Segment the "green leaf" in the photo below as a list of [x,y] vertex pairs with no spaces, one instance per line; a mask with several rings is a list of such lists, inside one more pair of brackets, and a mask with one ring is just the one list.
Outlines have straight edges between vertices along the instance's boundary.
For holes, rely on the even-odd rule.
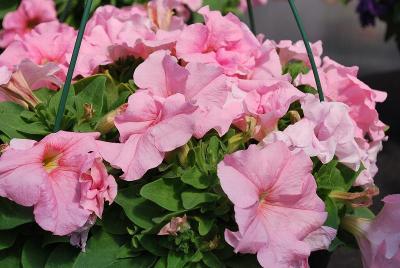
[[287,63],[283,68],[283,74],[285,74],[289,73],[291,76],[293,80],[301,73],[304,74],[308,73],[310,70],[307,66],[303,61],[294,60]]
[[210,252],[205,252],[207,253],[203,253],[203,261],[208,267],[213,268],[218,268],[225,267],[225,266],[214,254]]
[[153,267],[154,263],[157,261],[157,257],[147,254],[143,254],[132,258],[130,258],[118,260],[106,267],[109,268],[148,268]]
[[167,268],[182,268],[186,265],[185,264],[189,262],[190,258],[191,257],[187,255],[189,254],[179,253],[175,251],[171,250],[170,249],[167,259]]
[[43,238],[42,247],[45,247],[52,244],[63,243],[68,243],[69,245],[69,237],[65,236],[61,236],[53,235],[49,233],[46,233]]
[[152,254],[160,257],[165,256],[167,256],[168,252],[168,250],[160,245],[158,241],[164,237],[157,236],[159,237],[157,237],[153,235],[139,235],[138,238],[140,243],[143,247],[146,250]]
[[155,268],[167,268],[167,258],[165,257],[161,258],[156,262],[156,263],[154,267]]
[[338,209],[336,204],[331,198],[327,197],[325,201],[325,208],[328,213],[328,215],[327,219],[324,224],[325,226],[329,226],[335,229],[338,229],[340,222],[340,218],[338,214]]
[[107,208],[104,212],[101,223],[105,231],[111,234],[121,235],[126,234],[127,234],[127,227],[129,223],[128,219],[126,218],[123,209],[119,206],[115,205],[111,205],[113,206]]
[[50,89],[44,88],[41,89],[33,91],[33,94],[42,102],[48,103],[48,102],[52,96],[54,96],[56,93],[56,91]]
[[42,268],[45,266],[46,260],[49,254],[49,250],[41,247],[41,243],[40,239],[36,238],[32,238],[29,240],[27,240],[23,247],[22,252],[21,260],[22,266],[24,268]]
[[0,267],[3,268],[18,268],[21,266],[20,263],[20,256],[21,254],[20,247],[16,246],[13,247],[5,250],[0,251]]
[[353,208],[353,212],[352,215],[362,218],[371,219],[375,218],[375,214],[369,209],[365,207],[356,207],[358,208]]
[[16,9],[19,3],[19,0],[9,0],[7,1],[1,1],[0,4],[0,19],[3,19],[4,17],[7,13],[12,11]]
[[4,198],[0,198],[0,230],[5,230],[12,229],[23,224],[28,223],[33,221],[33,214],[32,209],[20,206]]
[[203,217],[195,217],[195,220],[198,221],[198,230],[200,235],[203,236],[207,235],[210,231],[213,226],[214,222],[215,222],[215,218]]
[[181,175],[181,180],[186,184],[190,185],[197,189],[205,189],[209,187],[210,185],[210,179],[197,168],[196,167],[192,167],[190,168],[185,170],[182,176]]
[[149,200],[170,211],[178,211],[183,209],[181,200],[180,199],[180,194],[184,185],[178,179],[172,178],[166,179],[168,178],[162,178],[147,184],[143,186],[140,192],[140,195]]
[[92,104],[93,109],[94,113],[94,118],[98,118],[103,114],[104,92],[105,94],[106,82],[107,78],[103,76],[98,76],[89,82],[84,89],[82,89],[76,97],[75,102],[77,113],[77,118],[82,118],[84,115],[84,104]]
[[135,224],[140,227],[144,229],[149,229],[151,228],[156,224],[151,220],[155,217],[162,215],[162,209],[157,206],[153,203],[141,197],[136,197],[136,192],[134,188],[130,187],[119,191],[116,199],[116,203],[122,207],[127,217]]
[[9,230],[5,231],[0,231],[0,250],[3,250],[9,248],[13,245],[15,241],[17,236],[17,232],[14,230]]
[[47,268],[71,268],[73,265],[75,260],[79,253],[79,249],[75,248],[70,245],[65,244],[61,244],[56,247],[50,254],[48,258],[44,267]]
[[215,194],[211,193],[203,192],[197,192],[191,191],[193,192],[183,192],[181,196],[182,197],[183,205],[185,209],[191,209],[196,207],[199,205],[206,203],[213,202],[219,199],[219,196]]
[[102,230],[97,230],[89,240],[86,247],[86,252],[81,252],[78,256],[72,268],[85,268],[90,267],[103,268],[108,267],[117,260],[117,256],[120,250],[120,247],[125,243],[124,238],[117,236],[109,234]]

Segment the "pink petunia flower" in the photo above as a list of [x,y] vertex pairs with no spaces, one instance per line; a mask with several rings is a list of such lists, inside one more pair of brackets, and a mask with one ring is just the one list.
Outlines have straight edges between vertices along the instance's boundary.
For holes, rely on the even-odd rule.
[[[305,46],[303,41],[298,41],[295,43],[289,40],[281,40],[276,46],[279,50],[279,55],[281,62],[283,66],[289,62],[289,61],[296,60],[305,62],[310,68],[311,66],[307,53]],[[322,45],[322,41],[318,41],[315,43],[310,43],[311,48],[314,58],[316,65],[319,66],[321,65],[321,56],[323,52]]]
[[[88,23],[85,34],[80,55],[77,66],[76,73],[87,76],[95,72],[100,65],[106,65],[115,62],[116,60],[130,56],[141,58],[146,58],[153,52],[162,49],[172,49],[179,35],[184,24],[178,22],[181,21],[171,14],[166,18],[159,18],[163,23],[159,25],[157,21],[160,15],[156,11],[149,12],[149,17],[145,10],[141,10],[137,5],[132,8],[124,8],[120,9],[113,6],[106,5],[97,9]],[[148,8],[151,11],[152,5]],[[168,18],[168,22],[163,20]]]
[[32,91],[42,87],[57,88],[61,85],[61,82],[56,75],[60,69],[54,63],[48,63],[42,66],[39,66],[33,63],[29,60],[23,60],[19,66],[17,71],[11,73],[6,66],[0,67],[0,102],[5,101],[11,101],[19,104],[27,108],[30,107],[35,107],[40,101],[33,95]]
[[348,166],[354,170],[358,170],[361,163],[362,153],[355,139],[355,131],[356,127],[349,115],[349,109],[345,104],[337,102],[320,102],[316,95],[307,94],[301,101],[302,108],[304,113],[304,118],[294,124],[290,125],[282,132],[275,132],[264,139],[264,143],[270,143],[278,140],[283,141],[290,147],[295,150],[302,150],[311,157],[316,156],[320,159],[322,163],[327,163],[331,161],[336,154],[339,161]]
[[83,227],[93,213],[100,217],[103,209],[104,201],[112,202],[116,195],[117,186],[113,177],[107,175],[104,164],[97,157],[95,139],[99,137],[97,133],[74,133],[61,131],[47,136],[39,142],[28,140],[12,140],[10,146],[3,154],[0,159],[0,195],[9,199],[23,206],[34,206],[35,221],[44,229],[58,235],[66,235],[76,231]]
[[37,26],[30,32],[12,42],[0,56],[0,65],[4,65],[13,71],[17,69],[19,65],[22,61],[27,59],[38,65],[43,65],[47,63],[55,63],[62,70],[57,75],[62,81],[65,80],[66,74],[68,67],[68,53],[72,53],[73,48],[76,35],[76,31],[71,26],[54,21],[55,22],[42,23]]
[[306,267],[307,259],[313,246],[304,240],[313,232],[319,229],[327,218],[323,201],[317,196],[315,180],[311,174],[312,162],[304,152],[291,152],[283,142],[277,142],[262,148],[252,144],[246,151],[239,151],[231,155],[226,156],[218,166],[218,174],[222,188],[234,205],[235,211],[235,218],[239,228],[237,232],[226,230],[225,238],[228,243],[233,246],[236,252],[257,254],[258,260],[263,267]]
[[183,94],[175,94],[165,98],[156,97],[152,96],[147,92],[141,90],[130,96],[126,110],[115,118],[115,124],[120,134],[120,139],[121,143],[116,143],[98,142],[99,151],[103,158],[113,166],[120,168],[124,171],[123,178],[127,180],[136,180],[141,178],[148,170],[156,167],[161,164],[166,153],[186,144],[188,140],[192,137],[194,130],[194,124],[191,115],[194,111],[194,107],[187,103]]
[[10,12],[4,17],[3,24],[3,29],[0,33],[0,47],[6,48],[11,42],[29,32],[37,25],[43,22],[48,22],[52,21],[57,20],[57,15],[56,13],[54,1],[50,0],[22,0],[20,5],[16,11]]
[[265,137],[271,132],[276,130],[279,119],[285,115],[293,102],[302,98],[304,94],[287,81],[276,79],[271,79],[267,80],[239,80],[239,88],[249,92],[248,93],[244,100],[245,117],[235,121],[236,125],[243,130],[245,130],[247,126],[247,122],[246,117],[251,117],[255,119],[256,126],[252,134],[253,138],[261,141]]
[[[333,101],[342,102],[348,105],[350,109],[350,115],[357,125],[357,130],[356,135],[360,140],[369,139],[373,141],[380,141],[385,140],[385,135],[384,131],[387,126],[379,120],[379,116],[376,110],[376,104],[385,100],[387,96],[386,92],[375,90],[372,89],[357,78],[358,67],[346,67],[341,65],[326,57],[323,59],[323,65],[319,68],[319,72],[324,93],[328,101]],[[310,72],[304,75],[300,73],[295,82],[296,85],[310,85],[316,87],[313,74]]]
[[388,268],[396,268],[400,266],[400,194],[386,196],[383,200],[385,204],[383,208],[376,217],[375,219],[358,218],[353,216],[345,216],[342,223],[345,229],[352,233],[356,238],[361,250],[363,264],[365,268],[379,268],[383,267]]
[[[221,136],[228,130],[233,120],[235,111],[226,109],[229,104],[227,103],[230,92],[230,83],[220,68],[197,63],[190,63],[184,68],[177,63],[177,59],[171,56],[165,51],[157,51],[149,56],[142,64],[137,67],[134,74],[134,80],[139,88],[148,90],[152,95],[166,98],[174,94],[179,93],[185,96],[186,101],[197,107],[196,111],[193,115],[195,123],[195,136],[200,138],[211,129],[216,129]],[[202,119],[207,117],[207,121]]]
[[251,32],[245,24],[240,21],[237,17],[230,13],[223,17],[219,11],[211,11],[207,5],[198,11],[205,18],[205,25],[198,23],[190,25],[183,30],[176,44],[176,50],[177,56],[187,62],[213,64],[222,68],[227,75],[237,75],[244,76],[253,70],[256,64],[256,60],[260,54],[260,49],[261,45],[259,41]]

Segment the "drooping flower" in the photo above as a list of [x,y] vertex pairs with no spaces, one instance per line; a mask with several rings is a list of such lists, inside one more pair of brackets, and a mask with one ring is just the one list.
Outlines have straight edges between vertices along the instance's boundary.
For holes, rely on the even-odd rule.
[[184,145],[192,137],[194,130],[194,125],[191,115],[194,111],[194,107],[187,103],[183,94],[175,94],[165,98],[155,97],[144,91],[138,91],[129,98],[128,105],[125,112],[115,117],[115,124],[120,134],[120,143],[97,142],[102,157],[113,166],[120,168],[124,171],[123,178],[127,180],[136,180],[141,178],[148,170],[156,167],[162,163],[166,152],[172,151],[177,148]]
[[231,155],[226,156],[218,166],[218,174],[222,188],[234,205],[235,211],[235,218],[239,228],[237,232],[226,230],[225,238],[229,244],[233,246],[236,252],[257,254],[258,260],[263,267],[305,267],[312,248],[305,240],[307,236],[321,227],[327,216],[323,201],[316,195],[316,182],[311,174],[312,166],[312,161],[303,151],[291,152],[283,142],[277,142],[262,148],[252,144],[246,151],[239,151]]
[[375,19],[379,17],[379,18],[385,16],[393,7],[393,5],[397,2],[394,0],[379,1],[375,0],[360,0],[357,6],[357,12],[359,13],[360,21],[363,27],[373,25],[371,26],[375,25]]
[[354,170],[358,170],[361,163],[362,154],[355,139],[355,125],[349,114],[349,109],[345,104],[337,102],[320,102],[316,96],[309,94],[301,100],[304,118],[294,124],[290,125],[282,132],[275,132],[265,138],[264,143],[270,143],[279,140],[283,141],[290,147],[295,150],[302,150],[311,157],[316,156],[325,164],[331,161],[336,154],[339,161],[348,166]]
[[57,15],[56,13],[54,1],[50,0],[22,0],[17,10],[12,12],[7,13],[3,21],[3,29],[0,33],[0,47],[6,48],[11,42],[29,32],[37,25],[43,22],[48,22],[52,21],[57,20]]
[[76,35],[76,31],[71,27],[65,24],[62,24],[56,21],[51,22],[42,23],[37,26],[30,32],[19,38],[10,44],[0,56],[0,65],[4,65],[13,71],[17,69],[19,65],[22,61],[27,59],[38,65],[43,65],[50,62],[56,64],[62,70],[56,75],[62,80],[64,80],[67,72],[69,59],[68,58],[68,53],[72,53],[73,48]]
[[11,73],[6,66],[0,68],[0,93],[0,102],[5,101],[11,101],[19,104],[27,108],[30,107],[35,107],[40,101],[34,96],[33,91],[42,87],[52,88],[56,88],[60,86],[61,82],[56,76],[60,69],[54,63],[48,63],[42,66],[39,66],[33,63],[29,60],[23,60],[19,66],[17,71]]
[[256,64],[256,59],[259,57],[261,45],[259,41],[251,32],[245,24],[240,21],[237,17],[230,13],[223,17],[219,11],[211,11],[207,5],[198,11],[205,18],[205,25],[198,23],[190,25],[183,30],[176,44],[176,50],[177,56],[187,62],[211,64],[221,67],[226,75],[246,75],[253,70]]
[[383,267],[388,268],[396,268],[400,266],[400,194],[387,196],[382,200],[386,203],[383,208],[376,217],[375,219],[358,218],[354,216],[345,216],[342,223],[344,228],[353,234],[357,240],[361,250],[363,264],[365,268],[379,268]]
[[91,215],[95,214],[100,217],[103,209],[104,201],[112,202],[116,195],[116,184],[113,177],[107,175],[105,167],[97,157],[95,140],[99,135],[95,133],[74,133],[61,131],[47,136],[39,142],[28,140],[12,140],[10,146],[3,154],[0,159],[0,195],[9,199],[23,206],[34,206],[35,221],[44,229],[58,235],[67,235],[80,229],[87,222]]

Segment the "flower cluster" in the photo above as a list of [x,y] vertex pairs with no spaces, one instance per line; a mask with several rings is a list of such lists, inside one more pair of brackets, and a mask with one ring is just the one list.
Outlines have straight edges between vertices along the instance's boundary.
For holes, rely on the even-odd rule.
[[[377,171],[377,155],[386,139],[386,125],[380,121],[375,104],[385,101],[386,93],[372,89],[357,78],[358,67],[345,67],[323,55],[322,42],[311,44],[326,99],[325,103],[319,101],[304,43],[287,41],[276,42],[254,34],[232,12],[226,15],[201,5],[201,1],[174,1],[156,0],[121,8],[109,5],[97,8],[87,24],[74,75],[74,83],[67,98],[65,115],[62,122],[62,131],[51,133],[61,94],[60,86],[65,78],[77,33],[74,28],[56,20],[53,1],[23,0],[18,10],[6,16],[3,27],[3,52],[0,56],[0,122],[0,138],[3,142],[0,162],[0,208],[11,220],[0,222],[0,229],[16,235],[15,229],[32,223],[31,212],[22,207],[33,207],[34,221],[45,231],[38,240],[25,242],[23,249],[29,251],[35,244],[47,248],[39,260],[55,263],[66,261],[59,252],[65,249],[71,266],[125,267],[137,261],[148,267],[234,267],[235,259],[247,254],[257,255],[257,259],[245,259],[265,267],[308,267],[308,259],[313,251],[327,249],[340,244],[339,225],[354,234],[363,250],[365,267],[398,267],[400,260],[398,230],[394,227],[387,232],[388,221],[399,222],[397,196],[386,197],[384,210],[373,220],[359,217],[378,192],[373,179]],[[49,235],[69,236],[71,244],[88,249],[85,254],[49,241]],[[205,19],[203,23],[187,23],[195,11]],[[27,251],[21,261],[33,255]],[[12,205],[15,212],[6,211]]]

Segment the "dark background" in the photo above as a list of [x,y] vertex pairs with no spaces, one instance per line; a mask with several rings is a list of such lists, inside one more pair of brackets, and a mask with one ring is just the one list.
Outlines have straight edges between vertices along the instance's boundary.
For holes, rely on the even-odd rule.
[[[322,40],[324,45],[324,54],[337,61],[347,66],[356,65],[360,67],[360,79],[373,88],[388,92],[388,98],[385,103],[377,105],[382,121],[391,127],[388,133],[390,140],[384,143],[384,148],[378,158],[379,173],[374,180],[380,189],[380,195],[374,199],[375,203],[372,208],[376,213],[382,207],[381,198],[388,194],[400,193],[400,178],[395,165],[400,163],[400,53],[393,41],[386,43],[383,40],[386,25],[378,22],[375,28],[362,29],[359,23],[357,14],[355,12],[355,7],[358,0],[354,1],[348,6],[344,6],[334,0],[302,0],[296,2],[307,32],[311,41]],[[278,40],[287,39],[296,41],[301,38],[289,7],[287,0],[269,0],[269,5],[255,8],[257,32],[265,34],[268,39]],[[362,266],[359,252],[355,250],[340,249],[333,254],[328,268],[342,267],[347,268],[361,268]]]

